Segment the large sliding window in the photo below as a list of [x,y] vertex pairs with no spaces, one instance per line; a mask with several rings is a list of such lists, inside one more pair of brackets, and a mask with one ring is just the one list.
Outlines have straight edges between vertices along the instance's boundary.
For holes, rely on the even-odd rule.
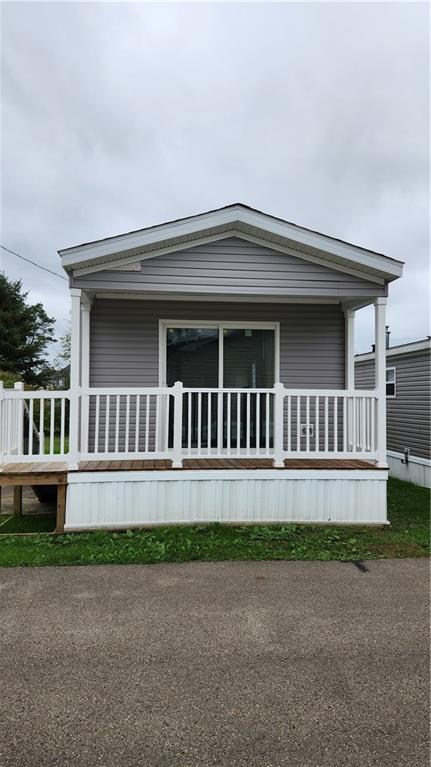
[[202,388],[268,388],[273,386],[279,375],[278,349],[279,345],[279,332],[278,323],[197,323],[161,321],[160,325],[161,339],[161,382],[171,386],[177,381],[181,381],[185,387]]
[[[204,444],[208,449],[232,446],[243,448],[248,443],[250,447],[262,446],[265,433],[269,435],[269,445],[273,443],[273,401],[265,394],[267,399],[257,400],[261,395],[234,394],[227,402],[230,395],[199,390],[206,389],[271,389],[279,377],[279,323],[243,323],[160,321],[160,383],[172,387],[176,381],[181,381],[186,389],[197,389],[186,396],[183,402],[183,447],[198,448]],[[173,410],[170,408],[168,423],[169,444],[172,448],[173,432]]]

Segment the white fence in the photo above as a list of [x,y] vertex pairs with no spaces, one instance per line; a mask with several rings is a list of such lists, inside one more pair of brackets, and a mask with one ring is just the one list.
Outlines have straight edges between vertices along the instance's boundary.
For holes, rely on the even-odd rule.
[[262,389],[184,388],[180,382],[171,387],[98,389],[92,388],[73,393],[68,391],[24,391],[20,383],[12,390],[0,389],[0,462],[65,461],[71,466],[82,460],[97,460],[157,458],[173,459],[173,467],[180,467],[184,458],[223,457],[227,458],[262,457],[271,458],[276,466],[282,466],[285,458],[354,458],[376,459],[378,454],[378,400],[375,391],[289,389],[279,383],[272,388]]

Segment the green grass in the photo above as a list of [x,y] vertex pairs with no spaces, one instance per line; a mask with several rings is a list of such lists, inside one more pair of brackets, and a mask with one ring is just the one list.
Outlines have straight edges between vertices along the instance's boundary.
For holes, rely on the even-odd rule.
[[388,484],[388,515],[392,525],[384,528],[287,525],[238,527],[220,525],[163,527],[145,531],[131,530],[120,533],[100,532],[52,536],[42,533],[36,536],[22,537],[11,535],[0,537],[0,566],[45,565],[154,563],[167,562],[239,560],[339,560],[344,561],[402,557],[423,557],[429,554],[430,531],[429,526],[429,490],[391,478]]
[[[53,453],[57,455],[61,454],[61,449],[60,434],[54,434],[53,445]],[[45,434],[44,439],[44,454],[47,455],[50,453],[50,437]],[[68,453],[69,441],[68,436],[65,436],[64,441],[64,453]]]

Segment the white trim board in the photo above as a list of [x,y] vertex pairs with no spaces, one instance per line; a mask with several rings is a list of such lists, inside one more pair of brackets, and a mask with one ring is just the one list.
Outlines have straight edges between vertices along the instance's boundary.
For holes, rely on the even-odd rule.
[[364,480],[387,481],[389,471],[381,469],[361,470],[317,469],[311,470],[269,469],[212,469],[208,470],[184,469],[177,470],[123,471],[72,472],[68,474],[68,484],[74,484],[104,482],[136,482],[183,481],[196,480],[200,481],[217,480],[242,480],[246,479],[299,481],[304,480]]
[[[118,291],[114,289],[111,291],[103,290],[95,292],[95,297],[101,299],[132,300],[151,300],[188,301],[207,302],[212,303],[216,302],[269,303],[274,303],[313,304],[340,304],[343,302],[338,298],[332,298],[318,297],[314,298],[297,296],[291,296],[236,294],[219,294],[215,293],[210,295],[201,293],[188,294],[190,293],[141,292],[137,293],[130,291]],[[366,300],[371,304],[375,301],[371,297]]]
[[186,239],[191,241],[198,236],[206,237],[225,232],[238,231],[255,237],[261,231],[263,238],[290,248],[294,241],[309,249],[328,253],[330,259],[348,266],[358,267],[377,276],[390,280],[402,275],[403,263],[383,255],[292,224],[288,222],[236,203],[228,207],[185,218],[106,239],[60,250],[63,268],[68,269],[109,257],[131,249],[150,247],[158,243],[170,247],[175,239],[178,246]]

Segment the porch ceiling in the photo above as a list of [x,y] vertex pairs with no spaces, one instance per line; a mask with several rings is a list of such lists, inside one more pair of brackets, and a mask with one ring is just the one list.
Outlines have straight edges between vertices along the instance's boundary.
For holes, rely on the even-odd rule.
[[319,259],[329,266],[350,269],[355,268],[367,275],[389,281],[401,276],[403,263],[383,255],[274,217],[244,205],[236,204],[194,216],[65,249],[59,251],[63,266],[68,273],[75,273],[79,270],[98,271],[116,263],[126,265],[143,258],[149,258],[196,244],[213,241],[227,237],[237,236],[259,242],[275,250],[293,253],[299,257]]

